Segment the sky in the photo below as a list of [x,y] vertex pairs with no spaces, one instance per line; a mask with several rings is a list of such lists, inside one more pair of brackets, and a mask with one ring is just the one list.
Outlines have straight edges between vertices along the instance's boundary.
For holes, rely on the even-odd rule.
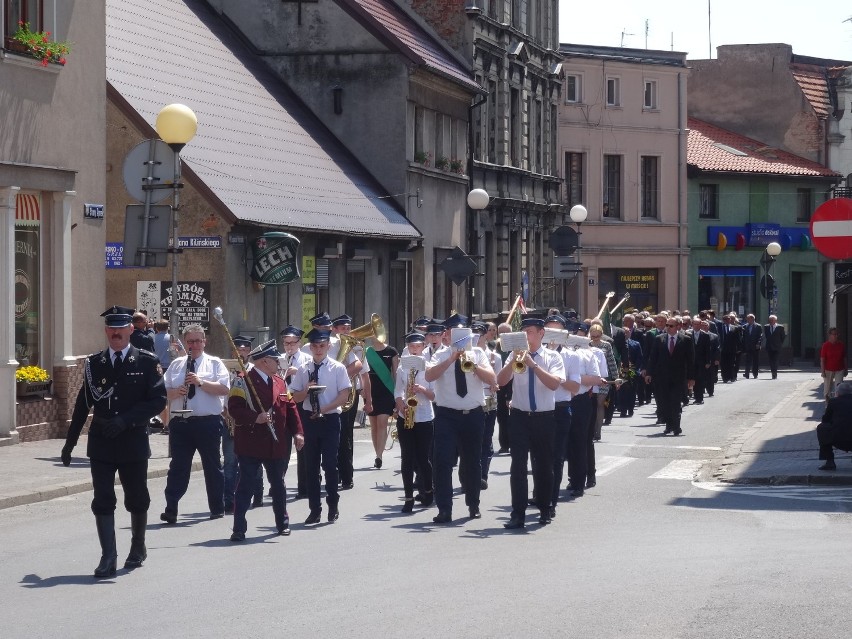
[[[708,3],[710,8],[710,34],[712,38],[712,57],[717,58],[715,47],[725,44],[788,43],[792,45],[794,54],[852,61],[852,22],[843,22],[852,16],[852,0],[606,0],[601,4],[587,0],[560,0],[560,42],[565,43],[680,51],[687,52],[690,59],[705,59],[711,56],[708,38]],[[648,23],[647,47],[645,32],[646,19]]]

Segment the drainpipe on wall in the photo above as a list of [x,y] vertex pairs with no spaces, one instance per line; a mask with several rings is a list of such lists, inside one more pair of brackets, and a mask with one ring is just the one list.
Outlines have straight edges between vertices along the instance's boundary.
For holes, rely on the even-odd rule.
[[685,174],[684,139],[686,132],[686,123],[684,109],[684,73],[678,73],[678,178],[677,182],[678,204],[678,256],[677,260],[678,286],[677,298],[678,302],[678,308],[682,308],[687,304],[680,297],[683,290],[683,248],[684,244],[683,239],[685,206],[683,201],[684,197],[684,178]]

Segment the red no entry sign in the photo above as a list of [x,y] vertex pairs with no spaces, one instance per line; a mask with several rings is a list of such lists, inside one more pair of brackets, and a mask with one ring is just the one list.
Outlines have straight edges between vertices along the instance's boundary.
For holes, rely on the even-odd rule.
[[810,234],[815,248],[826,257],[837,260],[843,260],[852,258],[852,199],[846,198],[834,198],[820,205],[813,214],[810,225]]

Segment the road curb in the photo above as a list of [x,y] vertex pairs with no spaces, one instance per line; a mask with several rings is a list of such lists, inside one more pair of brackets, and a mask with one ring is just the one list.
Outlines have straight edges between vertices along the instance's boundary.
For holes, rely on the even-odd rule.
[[[0,498],[0,510],[24,505],[28,505],[88,491],[93,489],[91,480],[65,485],[57,485],[38,491],[21,493]],[[149,479],[159,478],[167,475],[168,468],[149,469],[147,476]],[[201,470],[201,461],[193,461],[191,472]],[[121,484],[116,477],[116,486]]]
[[717,478],[716,481],[723,484],[734,485],[746,485],[779,486],[787,485],[796,486],[852,486],[852,476],[846,475],[812,475],[773,475],[765,477],[742,477],[727,479]]
[[[728,469],[735,464],[741,455],[744,444],[790,403],[795,399],[799,398],[802,390],[814,384],[813,380],[807,380],[797,385],[794,391],[783,401],[775,406],[753,424],[745,428],[733,439],[728,447],[723,449],[724,457],[719,461],[713,459],[706,469],[701,471],[701,475],[708,473],[716,481],[729,484],[776,485],[810,485],[827,484],[838,485],[833,482],[822,482],[822,476],[808,475],[782,475],[778,474],[765,477],[724,477]],[[843,479],[852,485],[852,478],[839,477],[835,479]]]

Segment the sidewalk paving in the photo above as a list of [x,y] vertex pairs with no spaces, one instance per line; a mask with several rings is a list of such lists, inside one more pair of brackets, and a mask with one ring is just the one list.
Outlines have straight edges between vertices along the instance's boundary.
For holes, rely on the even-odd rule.
[[726,447],[724,459],[711,469],[715,481],[738,484],[789,485],[852,485],[852,455],[835,450],[837,471],[819,471],[818,446],[815,430],[821,419],[825,406],[822,396],[822,379],[815,368],[813,378],[800,384],[793,393],[783,399],[768,413],[742,432]]
[[[54,439],[0,446],[0,466],[2,470],[0,486],[0,509],[29,504],[87,491],[92,489],[88,458],[86,456],[87,436],[82,434],[72,454],[72,461],[69,467],[62,466],[60,455],[64,440]],[[148,477],[152,478],[166,476],[169,467],[168,446],[168,436],[154,430],[149,438],[152,455],[149,460]],[[193,465],[193,471],[201,468],[200,461],[196,455]]]

